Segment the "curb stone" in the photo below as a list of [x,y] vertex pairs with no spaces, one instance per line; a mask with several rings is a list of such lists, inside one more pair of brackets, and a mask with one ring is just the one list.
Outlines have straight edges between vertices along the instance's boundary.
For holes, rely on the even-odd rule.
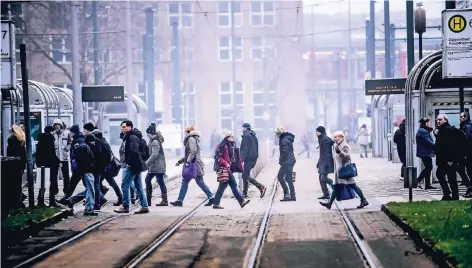
[[458,263],[455,257],[448,254],[441,250],[435,248],[432,242],[423,238],[420,233],[411,227],[408,223],[404,221],[398,216],[391,212],[386,205],[382,205],[381,210],[411,238],[417,246],[421,248],[423,252],[432,259],[435,263],[441,267],[451,267],[449,268],[457,267]]
[[18,242],[22,241],[30,236],[34,236],[42,230],[61,221],[69,216],[73,216],[73,211],[70,209],[63,209],[52,216],[37,223],[33,224],[21,229],[2,229],[2,235],[3,241],[11,241],[13,245]]

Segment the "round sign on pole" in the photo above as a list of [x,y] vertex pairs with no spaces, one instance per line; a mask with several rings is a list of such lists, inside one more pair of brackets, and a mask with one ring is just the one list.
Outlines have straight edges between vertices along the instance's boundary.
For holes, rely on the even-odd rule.
[[467,26],[467,22],[463,15],[455,15],[451,17],[448,22],[448,26],[451,31],[455,33],[459,33],[463,31],[466,27]]

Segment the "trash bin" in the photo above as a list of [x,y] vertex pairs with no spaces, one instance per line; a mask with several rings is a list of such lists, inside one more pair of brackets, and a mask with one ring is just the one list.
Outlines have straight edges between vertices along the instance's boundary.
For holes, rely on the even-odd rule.
[[22,189],[22,174],[24,171],[25,167],[23,166],[21,158],[17,157],[2,157],[1,160],[1,203],[2,214],[6,213],[11,209],[18,208],[23,206],[21,199]]

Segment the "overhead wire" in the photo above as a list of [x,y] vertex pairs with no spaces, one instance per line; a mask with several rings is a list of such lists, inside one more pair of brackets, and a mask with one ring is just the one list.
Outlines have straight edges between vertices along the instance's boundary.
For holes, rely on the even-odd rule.
[[[210,21],[208,17],[208,13],[203,11],[203,10],[199,2],[200,1],[196,1],[196,2],[198,6],[201,11],[201,15],[202,14],[205,16],[206,20],[210,27],[213,33],[217,36],[218,36],[218,35],[215,29]],[[234,23],[233,21],[232,23]]]

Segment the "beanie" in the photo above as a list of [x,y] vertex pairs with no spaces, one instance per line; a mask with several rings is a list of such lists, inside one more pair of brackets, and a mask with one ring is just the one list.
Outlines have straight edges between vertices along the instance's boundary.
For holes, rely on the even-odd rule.
[[82,127],[86,130],[92,132],[95,128],[93,124],[89,122],[90,123],[87,123]]
[[250,129],[251,127],[252,126],[248,123],[244,123],[242,126],[243,128],[247,128]]
[[90,142],[94,142],[96,139],[94,135],[92,134],[87,134],[85,137],[85,142],[90,143]]
[[327,132],[326,131],[324,127],[322,126],[320,126],[316,128],[316,131],[323,134]]
[[49,126],[45,126],[44,131],[44,133],[49,133],[55,130],[54,129],[53,127],[48,125]]

